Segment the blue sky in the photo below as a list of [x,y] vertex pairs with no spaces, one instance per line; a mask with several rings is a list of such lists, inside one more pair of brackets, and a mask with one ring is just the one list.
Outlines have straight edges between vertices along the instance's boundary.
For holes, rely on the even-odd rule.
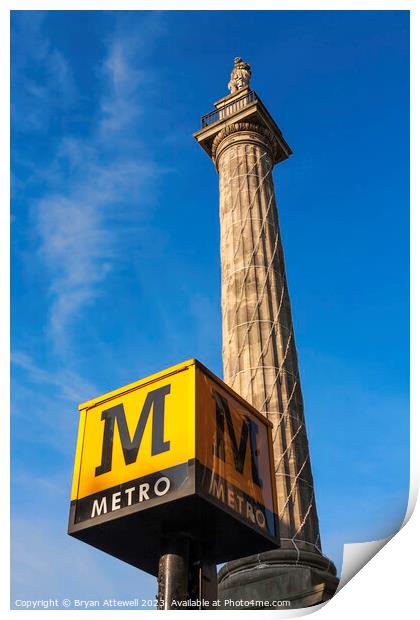
[[234,55],[241,55],[253,66],[252,84],[293,147],[294,156],[276,168],[274,175],[293,312],[324,552],[341,568],[342,544],[382,538],[396,530],[405,513],[409,480],[408,348],[409,278],[409,12],[377,11],[198,12],[23,11],[12,13],[12,419],[12,598],[154,598],[155,579],[67,536],[67,517],[79,402],[194,356],[222,376],[218,204],[218,180],[214,166],[190,135],[199,128],[200,118],[225,93]]

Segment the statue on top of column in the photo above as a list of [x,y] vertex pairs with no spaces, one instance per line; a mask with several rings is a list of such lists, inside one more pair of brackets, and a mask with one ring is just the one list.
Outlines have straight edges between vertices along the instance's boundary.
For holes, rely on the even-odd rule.
[[231,93],[235,93],[238,90],[248,86],[250,81],[251,75],[251,68],[249,64],[239,57],[235,57],[234,62],[234,67],[232,71],[228,87]]

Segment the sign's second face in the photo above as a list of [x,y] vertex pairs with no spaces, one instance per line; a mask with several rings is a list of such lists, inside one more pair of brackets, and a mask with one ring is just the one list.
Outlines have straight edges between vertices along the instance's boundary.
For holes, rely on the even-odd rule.
[[196,421],[197,431],[196,457],[199,463],[200,473],[198,477],[201,490],[206,493],[211,501],[221,506],[250,526],[275,538],[277,534],[277,509],[272,459],[271,428],[261,416],[257,416],[251,407],[207,373],[197,372],[196,407],[199,414]]
[[180,530],[189,533],[201,557],[217,563],[271,548],[276,545],[278,537],[272,458],[271,429],[267,421],[198,362],[191,360],[81,405],[72,492],[69,526],[70,534],[149,572],[156,573],[161,542]]

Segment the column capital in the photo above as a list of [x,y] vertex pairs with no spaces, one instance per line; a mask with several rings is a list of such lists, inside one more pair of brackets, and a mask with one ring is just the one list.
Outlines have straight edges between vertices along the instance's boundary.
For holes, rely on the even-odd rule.
[[252,131],[261,135],[269,147],[273,157],[273,165],[285,160],[292,154],[292,150],[284,138],[279,128],[256,93],[248,87],[244,87],[236,92],[223,98],[216,102],[214,110],[202,117],[201,122],[202,128],[193,134],[194,137],[210,157],[214,160],[218,146],[225,137],[239,131]]
[[213,141],[211,155],[213,160],[218,170],[218,161],[222,153],[230,146],[242,143],[257,144],[264,146],[269,152],[273,164],[278,158],[278,145],[272,133],[266,128],[258,123],[242,121],[227,125],[217,133]]

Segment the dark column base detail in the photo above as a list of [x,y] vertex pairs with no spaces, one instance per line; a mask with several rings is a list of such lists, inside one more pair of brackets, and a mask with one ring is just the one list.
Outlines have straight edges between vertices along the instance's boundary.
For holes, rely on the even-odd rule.
[[321,554],[306,551],[286,550],[274,550],[251,556],[230,562],[221,568],[218,575],[218,596],[220,603],[219,609],[289,609],[309,607],[327,601],[334,595],[339,582],[334,564]]

